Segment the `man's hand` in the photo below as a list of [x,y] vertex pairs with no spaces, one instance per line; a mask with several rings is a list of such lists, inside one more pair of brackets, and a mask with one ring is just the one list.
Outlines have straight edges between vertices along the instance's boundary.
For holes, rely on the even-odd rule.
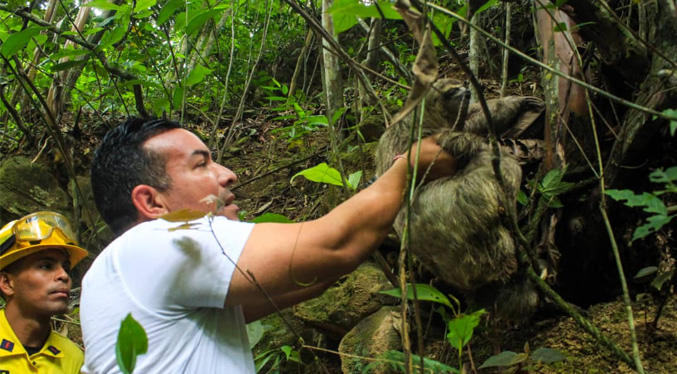
[[[413,166],[420,146],[420,152],[418,155],[418,168],[417,177],[419,182],[430,166],[430,170],[425,176],[427,181],[431,181],[442,177],[454,175],[457,171],[455,158],[445,151],[438,145],[436,136],[431,136],[422,139],[420,143],[414,143],[408,153],[408,158]],[[398,158],[407,159],[404,155],[396,157],[396,162]]]

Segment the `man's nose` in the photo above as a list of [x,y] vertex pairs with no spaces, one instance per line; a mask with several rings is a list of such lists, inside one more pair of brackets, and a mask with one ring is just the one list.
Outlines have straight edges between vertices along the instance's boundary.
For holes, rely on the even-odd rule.
[[70,276],[68,272],[64,266],[60,265],[59,265],[57,269],[56,279],[65,283],[68,283],[70,280]]
[[238,179],[235,173],[231,170],[221,165],[218,165],[219,169],[218,171],[219,173],[219,184],[225,187],[227,187],[237,182],[239,180]]

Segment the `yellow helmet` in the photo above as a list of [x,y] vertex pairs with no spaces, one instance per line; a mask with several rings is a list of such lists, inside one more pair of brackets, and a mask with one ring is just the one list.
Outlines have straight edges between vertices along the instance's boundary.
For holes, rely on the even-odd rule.
[[61,248],[67,251],[72,268],[88,255],[87,251],[79,246],[76,237],[69,221],[65,216],[54,212],[40,211],[23,217],[7,224],[0,230],[0,270],[14,262],[24,257],[43,250],[53,248]]

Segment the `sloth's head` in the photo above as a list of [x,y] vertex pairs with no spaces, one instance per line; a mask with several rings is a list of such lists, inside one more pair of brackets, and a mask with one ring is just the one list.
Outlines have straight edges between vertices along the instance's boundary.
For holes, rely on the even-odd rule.
[[445,127],[453,127],[458,130],[462,130],[462,125],[467,114],[470,97],[470,90],[464,86],[463,82],[449,78],[444,78],[436,81],[431,88],[426,97],[426,116],[433,110],[434,116],[443,118],[447,123]]

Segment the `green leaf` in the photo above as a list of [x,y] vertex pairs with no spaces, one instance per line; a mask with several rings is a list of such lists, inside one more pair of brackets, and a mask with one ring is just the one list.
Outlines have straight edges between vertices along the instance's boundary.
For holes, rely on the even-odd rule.
[[253,322],[246,325],[246,327],[250,348],[254,348],[259,341],[260,341],[264,334],[266,330],[264,325],[259,320]]
[[493,367],[497,367],[512,366],[519,363],[524,362],[527,358],[526,354],[522,353],[518,354],[514,352],[510,351],[504,351],[499,354],[489,357],[478,369]]
[[173,94],[172,103],[174,108],[182,108],[184,90],[183,86],[179,85],[175,87]]
[[86,61],[66,61],[66,62],[55,64],[52,66],[51,71],[54,72],[71,69],[71,68],[84,66],[86,63]]
[[360,181],[362,177],[362,172],[361,170],[351,174],[348,178],[348,183],[350,188],[354,190],[358,188]]
[[523,190],[520,190],[518,193],[517,198],[517,202],[521,204],[522,205],[526,206],[528,199],[527,195],[526,194]]
[[155,5],[157,2],[157,0],[137,0],[136,5],[134,8],[134,13],[136,13],[144,11]]
[[158,25],[161,25],[168,21],[173,14],[185,4],[185,0],[171,0],[164,5],[159,13],[157,20]]
[[651,282],[651,286],[655,288],[660,291],[664,283],[672,279],[672,278],[674,274],[674,269],[671,270],[667,272],[661,273]]
[[116,358],[118,365],[123,373],[128,374],[132,373],[135,367],[137,356],[147,353],[148,347],[148,342],[146,333],[142,326],[132,317],[130,312],[125,319],[121,322],[121,326],[117,336],[116,349]]
[[336,0],[328,12],[334,16],[339,15],[350,15],[362,18],[376,17],[380,18],[381,16],[375,4],[377,2],[386,19],[402,19],[401,15],[396,11],[392,3],[388,0],[380,0],[376,2],[372,1],[370,5],[366,5],[364,1],[360,0]]
[[118,11],[122,10],[122,7],[118,5],[111,3],[107,0],[94,0],[87,3],[86,6],[104,10],[113,10]]
[[9,35],[0,47],[0,52],[5,58],[9,58],[13,56],[25,46],[30,42],[31,38],[39,34],[45,28],[41,27],[31,27],[22,31]]
[[189,74],[186,78],[185,84],[188,88],[203,81],[207,75],[208,75],[213,71],[208,68],[198,64]]
[[186,27],[185,33],[188,35],[191,35],[200,29],[207,21],[209,19],[223,12],[223,10],[208,10],[200,12],[191,19],[189,21]]
[[475,327],[479,324],[481,315],[485,313],[484,308],[471,314],[463,314],[453,319],[448,322],[448,330],[447,339],[452,346],[458,350],[461,350],[468,342],[472,337]]
[[546,364],[565,360],[564,355],[559,351],[554,349],[546,348],[538,348],[530,356],[531,360],[538,362],[546,363]]
[[[423,357],[424,373],[438,373],[442,374],[451,373],[461,373],[458,369],[444,364],[435,360]],[[405,357],[404,353],[398,351],[390,350],[378,356],[379,358],[390,361],[388,362],[393,368],[401,370],[399,372],[404,372]],[[411,357],[415,374],[420,372],[420,365],[421,359],[419,355],[412,354]],[[371,373],[373,369],[382,364],[381,362],[377,361],[364,367],[361,373]]]
[[643,268],[637,272],[639,273],[637,273],[633,278],[634,279],[640,279],[649,275],[651,275],[657,272],[658,268],[655,266],[650,266]]
[[540,184],[538,189],[544,196],[548,198],[557,196],[570,190],[575,186],[573,183],[561,181],[564,175],[564,170],[554,169],[548,172],[543,178]]
[[164,112],[169,112],[170,110],[169,100],[165,97],[163,97],[153,101],[152,108],[154,113],[156,117],[161,117]]
[[661,112],[664,114],[672,117],[676,119],[670,120],[669,124],[670,128],[670,132],[671,136],[674,136],[676,131],[677,131],[677,109],[668,109]]
[[669,223],[674,216],[656,215],[647,218],[647,223],[641,226],[636,229],[633,235],[632,241],[644,238],[649,235],[660,229],[665,225]]
[[662,168],[656,170],[649,175],[651,182],[656,183],[672,183],[677,181],[677,166],[673,166],[664,171]]
[[290,183],[298,176],[303,176],[307,179],[314,182],[332,184],[332,185],[343,186],[342,179],[339,171],[335,169],[330,167],[326,163],[322,163],[316,166],[302,171],[296,174],[291,178]]
[[[453,309],[452,305],[448,298],[441,292],[434,287],[427,284],[416,283],[414,287],[409,283],[407,286],[407,299],[413,301],[414,297],[413,289],[415,286],[418,300],[429,301],[439,303]],[[380,293],[400,298],[402,297],[402,292],[400,288],[393,288],[395,289],[380,291]]]
[[[380,18],[381,16],[374,3],[367,5],[361,0],[336,0],[328,12],[333,16],[334,26],[334,32],[338,34],[351,28],[358,23],[358,17],[363,18],[376,17]],[[392,3],[387,0],[382,0],[377,3],[387,19],[401,19],[400,15],[394,8]]]
[[264,213],[264,214],[255,218],[251,220],[251,222],[256,223],[293,223],[294,221],[288,218],[283,215],[272,213]]
[[127,29],[126,25],[119,25],[113,28],[105,33],[97,47],[97,50],[102,50],[108,48],[123,39],[126,33]]

